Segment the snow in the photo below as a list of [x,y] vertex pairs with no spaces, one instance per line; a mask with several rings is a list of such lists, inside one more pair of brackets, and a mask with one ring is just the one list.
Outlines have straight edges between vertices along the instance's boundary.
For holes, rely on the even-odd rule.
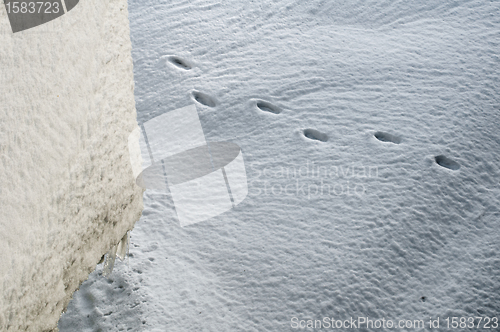
[[498,317],[500,312],[500,221],[500,140],[499,83],[500,3],[492,1],[275,1],[128,1],[134,63],[136,105],[140,125],[167,112],[195,103],[207,141],[229,141],[240,145],[248,178],[248,196],[235,208],[207,221],[181,228],[170,194],[146,190],[144,214],[131,233],[130,267],[119,263],[108,280],[101,277],[99,267],[75,296],[59,325],[61,331],[127,330],[140,331],[289,331],[292,318],[307,319],[364,317],[396,320],[456,317]]
[[[127,6],[126,0],[112,1],[84,0],[64,15],[44,24],[14,33],[3,0],[0,6],[0,294],[0,331],[51,331],[56,328],[62,312],[79,286],[95,268],[101,256],[120,240],[141,216],[143,190],[134,183],[126,141],[129,134],[137,124],[133,87],[133,68]],[[34,23],[29,13],[22,13],[22,3],[9,1],[20,8],[22,14],[15,16],[25,23]],[[52,15],[40,13],[41,23]],[[46,10],[52,4],[62,3],[44,1]],[[76,4],[73,0],[68,5],[69,10]]]

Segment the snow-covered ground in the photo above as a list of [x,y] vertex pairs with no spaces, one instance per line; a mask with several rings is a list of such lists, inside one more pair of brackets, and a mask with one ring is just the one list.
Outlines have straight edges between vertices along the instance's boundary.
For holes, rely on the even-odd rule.
[[427,331],[429,318],[441,318],[441,326],[432,331],[446,331],[445,317],[500,317],[500,1],[429,0],[421,1],[324,1],[320,0],[230,1],[129,0],[138,119],[141,124],[163,113],[195,103],[208,141],[232,141],[242,148],[249,184],[249,196],[232,210],[211,220],[181,228],[170,195],[147,190],[143,215],[132,233],[129,261],[118,264],[109,279],[102,278],[100,265],[76,294],[59,324],[60,331],[294,331],[291,319],[358,318],[425,321]]

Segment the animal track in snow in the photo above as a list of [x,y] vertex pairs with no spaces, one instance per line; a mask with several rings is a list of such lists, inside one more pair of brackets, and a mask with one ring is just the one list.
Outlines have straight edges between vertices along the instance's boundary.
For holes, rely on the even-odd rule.
[[313,129],[305,129],[303,132],[304,136],[310,139],[319,141],[324,142],[328,141],[328,137],[326,134],[322,133],[317,130]]
[[282,110],[276,106],[266,101],[260,100],[258,100],[256,104],[256,105],[261,111],[268,112],[275,114],[280,114]]
[[455,161],[443,155],[439,155],[434,158],[437,164],[441,166],[452,170],[456,170],[460,169],[460,164],[459,164]]
[[378,131],[380,132],[376,132],[374,135],[377,139],[383,142],[390,142],[396,144],[400,144],[401,142],[401,138],[399,137],[388,133],[382,132]]
[[216,102],[215,101],[212,97],[207,94],[197,91],[193,91],[192,93],[194,100],[203,105],[210,107],[214,107],[216,106]]
[[167,59],[168,61],[177,67],[185,70],[189,70],[192,69],[192,65],[190,63],[183,59],[176,56],[169,56]]

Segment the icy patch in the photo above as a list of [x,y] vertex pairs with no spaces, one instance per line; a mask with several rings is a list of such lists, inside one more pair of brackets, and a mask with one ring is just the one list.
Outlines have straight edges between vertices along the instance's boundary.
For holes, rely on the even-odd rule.
[[116,258],[117,256],[122,262],[127,255],[129,251],[130,231],[124,235],[119,244],[111,248],[106,255],[103,268],[102,275],[105,277],[107,277],[112,273],[114,266]]
[[103,268],[102,274],[104,277],[108,277],[111,273],[113,269],[116,257],[116,251],[117,247],[113,246],[108,252],[106,255]]
[[122,261],[127,257],[129,252],[130,236],[130,232],[131,231],[127,232],[121,240],[117,247],[116,256]]

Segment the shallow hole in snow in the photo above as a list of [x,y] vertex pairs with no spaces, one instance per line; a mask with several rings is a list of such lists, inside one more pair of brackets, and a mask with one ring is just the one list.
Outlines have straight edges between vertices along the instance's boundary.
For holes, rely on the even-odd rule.
[[440,156],[436,156],[435,159],[436,163],[441,166],[452,170],[456,170],[460,169],[460,164],[459,164],[455,161],[443,155],[438,155]]
[[259,100],[256,105],[259,109],[263,111],[268,112],[275,114],[279,114],[281,113],[281,109],[270,103],[265,101]]
[[209,107],[215,107],[216,105],[216,103],[214,99],[210,96],[204,93],[197,91],[193,91],[192,93],[194,100],[201,104],[202,104]]
[[313,140],[317,140],[323,142],[324,142],[328,141],[328,137],[326,134],[322,133],[317,130],[313,129],[305,129],[303,132],[305,137],[306,137]]
[[192,65],[185,60],[181,58],[174,56],[169,56],[167,59],[169,62],[177,67],[185,70],[189,70],[192,69]]
[[396,144],[400,144],[401,142],[401,138],[399,137],[388,133],[382,132],[378,131],[380,132],[376,132],[374,135],[377,139],[383,142],[390,142]]

